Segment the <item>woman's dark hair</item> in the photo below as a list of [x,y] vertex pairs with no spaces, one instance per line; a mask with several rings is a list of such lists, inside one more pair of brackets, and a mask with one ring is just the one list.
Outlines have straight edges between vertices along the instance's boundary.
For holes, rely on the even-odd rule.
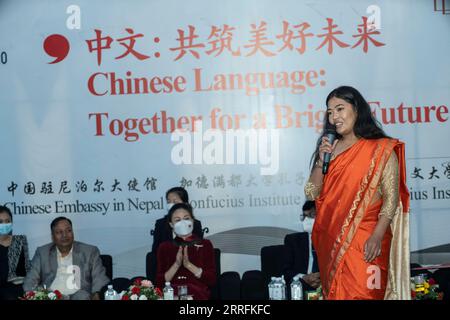
[[4,212],[8,214],[10,217],[12,223],[13,219],[13,218],[11,210],[8,207],[4,206],[0,206],[0,213]]
[[167,221],[170,222],[175,211],[179,209],[183,209],[189,212],[190,215],[193,220],[195,219],[192,206],[188,203],[177,203],[179,204],[174,204],[169,211],[167,215]]
[[309,209],[315,208],[315,201],[307,200],[304,204],[302,208],[302,211],[311,210]]
[[[373,117],[369,104],[367,102],[359,92],[359,91],[352,87],[348,86],[340,86],[329,93],[326,99],[326,105],[328,108],[328,102],[333,98],[339,98],[351,104],[356,112],[356,121],[354,125],[354,133],[359,138],[371,139],[388,138],[388,137],[383,130],[380,123]],[[311,165],[319,159],[319,149],[322,138],[328,130],[335,130],[334,126],[329,121],[327,112],[325,112],[323,124],[324,122],[323,130],[317,142],[316,147],[311,159]],[[343,137],[336,133],[336,138],[339,139]]]
[[72,224],[71,220],[65,217],[58,217],[54,219],[51,223],[50,228],[51,226],[51,230],[53,233],[53,230],[57,224],[61,221],[66,220],[70,225],[72,228]]
[[170,193],[174,193],[177,194],[184,203],[189,203],[189,199],[188,192],[182,187],[173,187],[166,192],[166,200],[168,200],[168,197]]

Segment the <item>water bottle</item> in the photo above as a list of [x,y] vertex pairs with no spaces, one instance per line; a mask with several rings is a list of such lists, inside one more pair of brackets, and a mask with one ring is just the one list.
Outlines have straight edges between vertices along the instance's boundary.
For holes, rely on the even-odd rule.
[[284,275],[282,275],[280,279],[281,279],[282,287],[282,300],[286,300],[286,292],[287,288],[286,287],[286,283],[284,277]]
[[281,300],[280,284],[278,280],[278,278],[274,278],[273,284],[272,287],[272,300]]
[[273,294],[275,279],[275,277],[271,277],[271,280],[268,285],[269,297],[270,300],[273,300]]
[[171,287],[170,282],[165,282],[165,286],[163,290],[164,300],[174,300],[174,289]]
[[116,300],[117,292],[113,289],[113,285],[108,285],[107,290],[104,295],[104,300]]
[[285,290],[285,287],[283,283],[281,278],[276,278],[274,283],[273,294],[273,300],[282,300],[284,299],[284,295],[283,291]]
[[300,281],[298,276],[296,276],[293,279],[292,283],[291,281],[291,300],[303,300],[303,290],[301,281]]

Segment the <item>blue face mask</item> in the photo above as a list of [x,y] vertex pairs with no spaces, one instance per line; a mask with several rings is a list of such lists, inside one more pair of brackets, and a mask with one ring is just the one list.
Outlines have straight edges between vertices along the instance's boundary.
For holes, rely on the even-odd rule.
[[2,223],[4,224],[0,224],[0,235],[7,235],[11,233],[12,231],[12,223]]

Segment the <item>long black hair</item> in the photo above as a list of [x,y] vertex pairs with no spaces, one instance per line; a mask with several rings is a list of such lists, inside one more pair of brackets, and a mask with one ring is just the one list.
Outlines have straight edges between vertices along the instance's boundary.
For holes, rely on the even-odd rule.
[[193,220],[195,219],[192,206],[188,203],[177,203],[172,206],[167,215],[167,221],[170,222],[171,222],[172,217],[175,212],[176,211],[180,209],[187,211]]
[[11,210],[6,206],[4,206],[0,205],[0,213],[4,213],[3,212],[9,215],[11,222],[13,221],[13,216]]
[[182,187],[173,187],[166,192],[166,200],[168,200],[168,197],[170,193],[174,193],[178,195],[182,202],[187,203],[189,203],[189,196],[187,191]]
[[[359,91],[352,87],[348,86],[340,86],[329,93],[326,99],[326,106],[328,107],[329,100],[333,98],[339,98],[351,104],[356,112],[356,121],[353,130],[355,134],[358,138],[372,139],[389,138],[385,133],[381,127],[381,125],[373,116],[369,105],[360,93]],[[319,159],[319,149],[322,139],[326,132],[330,130],[335,130],[334,126],[329,122],[328,113],[325,111],[324,120],[324,124],[322,132],[316,143],[316,148],[311,159],[311,165]],[[336,138],[341,140],[342,136],[336,133]]]

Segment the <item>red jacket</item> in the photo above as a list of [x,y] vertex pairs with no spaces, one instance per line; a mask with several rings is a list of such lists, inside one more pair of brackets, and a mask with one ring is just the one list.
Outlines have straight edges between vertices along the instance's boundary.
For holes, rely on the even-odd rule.
[[203,270],[200,278],[196,278],[191,272],[182,265],[180,267],[172,279],[171,285],[177,295],[177,285],[188,285],[188,294],[193,296],[193,300],[206,300],[210,298],[210,287],[214,285],[216,281],[216,270],[214,252],[212,244],[209,240],[196,238],[194,235],[191,242],[186,242],[177,237],[172,241],[166,241],[160,244],[157,254],[157,269],[156,286],[162,289],[165,284],[164,274],[172,266],[176,259],[176,255],[181,244],[183,246],[188,245],[188,254],[190,262]]

